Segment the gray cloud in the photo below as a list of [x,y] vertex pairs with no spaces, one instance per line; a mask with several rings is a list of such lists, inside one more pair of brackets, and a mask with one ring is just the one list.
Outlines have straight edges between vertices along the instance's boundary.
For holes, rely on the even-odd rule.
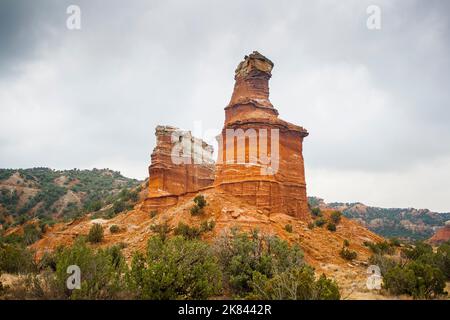
[[[311,131],[304,148],[310,193],[341,201],[359,200],[382,206],[415,206],[450,211],[450,200],[443,196],[450,192],[450,173],[446,164],[450,158],[450,94],[448,88],[450,73],[448,1],[376,1],[382,11],[382,30],[370,32],[366,27],[366,9],[373,1],[206,1],[129,1],[126,6],[122,1],[17,1],[3,0],[0,6],[0,167],[48,166],[58,168],[111,167],[131,176],[142,178],[146,176],[150,153],[154,145],[153,131],[156,124],[171,124],[191,130],[200,119],[204,129],[221,129],[224,116],[223,107],[228,103],[232,90],[234,69],[245,54],[257,49],[275,62],[271,88],[271,99],[283,119],[302,125]],[[79,4],[82,10],[82,31],[70,31],[65,28],[66,9],[69,4]]]

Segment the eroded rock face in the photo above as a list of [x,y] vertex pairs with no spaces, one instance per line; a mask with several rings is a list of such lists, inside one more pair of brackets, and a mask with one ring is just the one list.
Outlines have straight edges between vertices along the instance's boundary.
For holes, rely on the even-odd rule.
[[[148,208],[163,208],[178,204],[178,196],[188,193],[198,191],[213,184],[217,190],[240,198],[263,213],[283,213],[306,220],[309,218],[302,150],[303,138],[309,134],[304,128],[279,119],[278,112],[269,100],[269,81],[274,64],[258,52],[253,52],[240,63],[235,72],[235,86],[230,102],[225,108],[225,122],[222,132],[218,137],[219,147],[214,179],[214,167],[211,159],[212,147],[201,141],[192,137],[191,133],[172,127],[160,127],[156,129],[157,145],[152,155],[152,163],[149,169],[150,174]],[[197,142],[202,160],[196,164],[174,164],[173,153],[174,144],[183,141]],[[180,158],[194,160],[199,158],[198,152],[186,153],[180,152]]]
[[450,240],[450,221],[447,221],[444,227],[441,228],[437,230],[435,234],[429,239],[429,242],[435,245],[439,245],[446,242]]
[[198,191],[213,184],[214,176],[214,162],[212,159],[213,147],[200,139],[193,137],[190,131],[184,131],[175,127],[167,126],[158,126],[155,131],[156,139],[156,145],[151,156],[151,164],[149,167],[149,196],[146,202],[149,209],[154,208],[167,207],[176,204],[179,196],[184,194]]
[[269,99],[269,88],[268,84],[273,66],[272,62],[257,52],[253,52],[240,63],[235,73],[235,85],[231,100],[225,110],[225,123],[221,134],[218,138],[219,143],[218,160],[216,166],[215,186],[240,198],[266,212],[280,212],[306,220],[309,216],[307,202],[306,189],[302,148],[303,138],[309,134],[305,129],[282,120],[278,118],[278,112],[273,106]]

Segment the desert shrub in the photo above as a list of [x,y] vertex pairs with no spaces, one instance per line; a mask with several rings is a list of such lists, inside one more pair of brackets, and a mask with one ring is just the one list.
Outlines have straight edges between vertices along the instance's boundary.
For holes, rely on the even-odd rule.
[[42,230],[37,226],[33,224],[26,224],[24,228],[23,240],[25,244],[27,246],[32,244],[38,240],[42,237]]
[[192,215],[199,215],[203,214],[204,210],[204,206],[205,207],[207,203],[203,195],[197,195],[193,200],[195,204],[191,207],[190,211]]
[[113,204],[113,211],[116,215],[117,214],[125,210],[126,210],[127,207],[126,202],[121,199],[116,201]]
[[330,222],[327,224],[327,229],[330,231],[335,232],[336,230],[336,225],[334,223]]
[[323,275],[317,280],[315,280],[314,271],[310,266],[303,266],[301,267],[295,267],[280,273],[276,274],[273,278],[269,279],[260,273],[255,272],[251,284],[253,291],[250,298],[269,300],[340,300],[340,295],[337,283]]
[[399,239],[395,237],[391,238],[389,240],[390,245],[396,247],[400,247],[401,245],[401,243]]
[[215,249],[224,273],[224,277],[229,285],[232,292],[240,296],[244,296],[252,291],[251,283],[255,271],[268,278],[272,278],[275,273],[279,272],[283,272],[290,268],[303,265],[303,255],[300,249],[297,245],[290,246],[287,242],[282,240],[277,237],[265,237],[261,236],[255,231],[251,234],[240,232],[233,230],[231,234],[227,234],[218,239],[215,245]]
[[324,218],[320,217],[321,218],[317,218],[315,221],[315,225],[318,227],[321,227],[326,224],[326,220]]
[[[55,253],[53,252],[45,252],[39,261],[37,265],[38,270],[41,271],[47,270],[56,271],[56,260]],[[60,250],[60,248],[56,249],[59,250]]]
[[125,259],[122,253],[123,246],[122,244],[118,244],[110,247],[106,249],[106,253],[111,257],[110,262],[115,269],[116,270],[124,270],[125,266]]
[[150,212],[150,217],[153,218],[159,213],[155,210],[154,210]]
[[415,298],[422,298],[429,299],[444,294],[445,282],[445,277],[441,270],[437,267],[416,261],[412,261],[404,266],[397,266],[387,271],[383,279],[383,287],[393,294],[407,294],[412,296]]
[[294,232],[293,231],[293,228],[291,224],[286,224],[285,226],[285,230],[290,233]]
[[404,257],[411,260],[415,260],[421,257],[425,256],[429,256],[433,254],[433,250],[432,246],[426,243],[422,242],[416,242],[413,247],[406,248],[402,249],[401,253],[403,257]]
[[196,205],[201,209],[203,209],[206,205],[207,203],[205,197],[202,195],[198,195],[193,199],[195,200],[193,200]]
[[22,274],[36,271],[36,265],[34,261],[34,255],[32,251],[23,246],[19,244],[0,244],[0,272],[4,271],[3,272],[15,274]]
[[205,243],[195,240],[187,240],[177,236],[163,241],[158,237],[153,237],[149,239],[146,257],[141,254],[135,255],[132,262],[131,268],[126,278],[127,284],[131,292],[136,292],[136,298],[145,299],[204,299],[219,294],[221,290],[221,274],[217,259],[212,253],[210,247]]
[[94,200],[90,202],[87,202],[84,206],[84,210],[85,208],[86,212],[95,212],[100,210],[103,206],[103,202],[100,200]]
[[393,268],[397,266],[399,264],[393,260],[393,259],[383,255],[379,254],[375,254],[370,257],[368,261],[370,265],[375,265],[379,267],[382,275],[384,275]]
[[110,230],[111,233],[116,233],[120,232],[120,227],[116,225],[111,225],[109,230]]
[[[124,285],[122,281],[126,266],[124,262],[125,261],[118,247],[114,247],[103,250],[102,249],[96,250],[89,248],[84,241],[78,239],[72,247],[64,248],[55,253],[56,269],[53,288],[54,288],[54,295],[72,299],[109,299],[118,298]],[[67,289],[66,283],[67,277],[67,268],[72,265],[77,265],[81,271],[81,289],[72,291]]]
[[434,260],[435,264],[444,274],[447,280],[450,280],[450,241],[445,242],[447,243],[442,244],[438,247],[436,255]]
[[313,229],[315,227],[315,223],[313,222],[309,222],[307,226],[309,230],[310,229]]
[[387,254],[393,254],[395,250],[394,249],[394,248],[389,242],[385,241],[379,243],[367,242],[368,241],[364,242],[364,245],[368,247],[374,254],[378,254],[382,255]]
[[202,214],[203,212],[202,208],[201,210],[197,205],[195,205],[191,207],[190,210],[191,215],[195,216],[198,215]]
[[132,191],[130,192],[130,196],[129,199],[133,202],[137,202],[139,199],[139,194],[137,190]]
[[321,216],[322,215],[321,211],[319,207],[314,207],[316,208],[312,208],[311,211],[312,216],[317,217]]
[[346,238],[343,242],[343,245],[341,250],[339,253],[342,258],[350,261],[356,259],[357,255],[357,252],[353,251],[348,248],[350,244],[348,240]]
[[181,222],[180,222],[176,228],[174,229],[174,233],[175,235],[179,235],[186,239],[196,239],[200,237],[201,233],[202,233],[200,229],[196,227],[191,227],[188,225]]
[[165,222],[161,224],[154,224],[150,226],[150,230],[158,235],[161,240],[165,241],[170,230],[169,225],[166,223],[168,222]]
[[330,214],[330,218],[331,220],[334,224],[338,224],[340,222],[342,215],[343,214],[339,211],[334,211]]
[[208,232],[213,230],[216,224],[214,220],[210,220],[208,221],[203,221],[201,224],[200,228],[200,232]]
[[350,260],[349,261],[356,259],[357,255],[358,254],[354,251],[350,250],[346,248],[342,248],[340,252],[340,256],[346,260]]
[[98,243],[102,242],[104,235],[104,233],[102,225],[97,223],[94,223],[90,229],[88,234],[87,238],[90,243]]

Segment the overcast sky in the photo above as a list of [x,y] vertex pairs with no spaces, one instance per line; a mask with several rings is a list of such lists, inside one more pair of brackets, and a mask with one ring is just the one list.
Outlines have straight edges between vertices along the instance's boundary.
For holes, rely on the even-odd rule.
[[[202,1],[132,0],[126,1],[0,0],[0,167],[17,168],[44,166],[58,169],[108,167],[131,177],[145,178],[155,140],[154,129],[157,124],[168,124],[191,130],[199,120],[204,130],[220,130],[224,120],[224,109],[232,94],[234,70],[245,55],[256,49],[276,63],[270,85],[272,102],[284,120],[304,126],[310,133],[304,144],[308,194],[323,197],[326,201],[359,202],[384,207],[408,207],[427,208],[438,211],[450,211],[450,50],[449,1],[361,1],[278,1]],[[66,28],[67,8],[71,3],[81,7],[81,31]],[[366,9],[371,3],[381,7],[381,30],[368,30]]]

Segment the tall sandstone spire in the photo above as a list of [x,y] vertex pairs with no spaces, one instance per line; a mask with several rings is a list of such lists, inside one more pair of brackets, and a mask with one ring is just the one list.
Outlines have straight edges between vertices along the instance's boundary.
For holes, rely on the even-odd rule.
[[[303,138],[309,134],[304,128],[279,119],[278,112],[269,100],[269,82],[274,64],[258,52],[253,52],[240,63],[235,72],[235,86],[230,102],[225,108],[225,117],[224,126],[218,138],[219,145],[218,160],[215,166],[210,158],[212,154],[212,147],[192,136],[190,132],[167,126],[160,126],[156,128],[157,145],[152,154],[152,160],[149,170],[149,193],[144,206],[149,210],[165,209],[177,204],[180,198],[210,189],[237,197],[265,213],[281,212],[305,220],[309,218],[302,150]],[[184,162],[177,164],[173,162],[174,147],[182,142],[190,142],[180,155],[185,160],[202,160]],[[190,145],[199,147],[191,149],[199,152],[191,152]]]
[[214,185],[224,191],[240,198],[266,212],[282,212],[303,219],[309,216],[307,203],[306,188],[302,150],[303,138],[309,134],[304,128],[279,119],[278,112],[273,106],[269,99],[269,81],[274,64],[267,58],[255,51],[244,59],[238,66],[235,72],[235,84],[230,103],[225,108],[225,121],[223,129],[218,138],[219,146]]

